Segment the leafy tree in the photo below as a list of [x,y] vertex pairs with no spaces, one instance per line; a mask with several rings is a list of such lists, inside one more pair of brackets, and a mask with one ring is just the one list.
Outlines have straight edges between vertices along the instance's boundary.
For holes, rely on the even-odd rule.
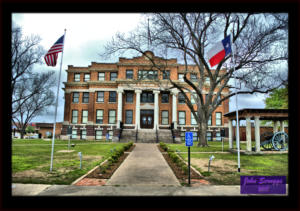
[[268,96],[265,100],[266,108],[275,109],[288,109],[288,88],[287,86],[283,88],[276,89],[269,94],[269,98]]
[[[206,133],[208,126],[209,117],[220,104],[236,94],[232,89],[237,88],[237,94],[267,93],[281,86],[287,79],[287,75],[286,71],[278,71],[276,64],[287,61],[288,56],[287,52],[288,18],[286,14],[277,14],[205,13],[159,13],[147,15],[150,21],[149,26],[146,20],[135,30],[126,35],[118,32],[115,37],[106,45],[103,56],[110,56],[127,52],[142,54],[147,57],[152,65],[150,68],[156,69],[162,72],[166,70],[168,59],[164,63],[159,61],[159,57],[153,58],[146,53],[150,49],[154,50],[156,55],[167,58],[174,55],[182,61],[185,66],[184,75],[184,83],[173,80],[169,81],[170,86],[163,86],[171,90],[176,87],[186,99],[186,103],[197,121],[198,125],[199,146],[207,146]],[[207,52],[217,40],[224,39],[227,35],[231,34],[231,29],[233,34],[232,41],[232,46],[236,49],[235,56],[235,70],[231,64],[231,55],[226,56],[216,67],[212,68],[207,61]],[[195,71],[200,75],[196,83],[189,78],[188,73],[192,70],[190,65],[197,65]],[[189,97],[190,94],[194,94],[197,107],[195,109]],[[238,81],[237,86],[230,81],[234,76]],[[230,94],[222,95],[222,91],[231,90]],[[209,84],[204,83],[207,76],[209,80]]]
[[30,125],[26,127],[26,133],[34,133],[35,131],[34,127]]

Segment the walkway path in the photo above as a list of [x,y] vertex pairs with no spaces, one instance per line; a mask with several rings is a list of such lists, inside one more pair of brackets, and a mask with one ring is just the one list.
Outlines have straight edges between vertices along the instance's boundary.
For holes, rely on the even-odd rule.
[[143,143],[135,143],[136,146],[132,152],[128,156],[121,165],[107,182],[106,185],[110,185],[143,186],[180,186],[179,182],[169,166],[160,152],[157,147],[157,144]]

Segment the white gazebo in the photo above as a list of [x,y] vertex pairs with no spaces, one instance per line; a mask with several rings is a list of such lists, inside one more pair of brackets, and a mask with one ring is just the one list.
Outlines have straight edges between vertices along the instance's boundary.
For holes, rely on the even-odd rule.
[[[284,131],[284,121],[289,119],[288,118],[288,109],[242,109],[238,111],[239,122],[241,120],[246,120],[246,140],[247,144],[246,151],[251,152],[251,124],[250,120],[254,120],[255,130],[255,148],[256,152],[260,152],[260,120],[270,120],[274,122],[273,133],[278,132],[278,125],[280,125],[280,131]],[[233,130],[232,121],[235,120],[236,122],[236,111],[232,111],[223,115],[228,118],[229,136],[229,148],[232,149],[233,147]]]

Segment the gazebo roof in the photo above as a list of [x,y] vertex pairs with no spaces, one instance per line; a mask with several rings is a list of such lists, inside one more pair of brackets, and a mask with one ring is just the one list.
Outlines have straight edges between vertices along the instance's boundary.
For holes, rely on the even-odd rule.
[[[260,120],[277,120],[281,121],[284,120],[288,120],[288,109],[262,109],[256,108],[254,109],[246,108],[244,109],[238,110],[239,119],[244,119],[247,117],[251,117],[249,118],[254,119],[255,116],[258,116]],[[225,114],[223,115],[231,120],[237,119],[236,118],[236,111],[232,111]]]

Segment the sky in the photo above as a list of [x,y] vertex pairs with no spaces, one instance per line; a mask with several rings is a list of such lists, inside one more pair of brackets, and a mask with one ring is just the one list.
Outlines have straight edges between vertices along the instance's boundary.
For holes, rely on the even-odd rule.
[[[108,60],[104,60],[98,54],[104,51],[104,46],[117,32],[126,33],[135,29],[140,21],[144,18],[142,14],[134,13],[69,13],[65,14],[51,13],[14,13],[11,20],[17,25],[22,27],[22,31],[25,36],[35,35],[39,35],[42,40],[40,44],[47,51],[64,33],[65,28],[66,30],[65,43],[64,48],[63,61],[57,114],[57,122],[63,122],[64,102],[64,93],[62,89],[67,79],[67,75],[66,70],[68,65],[87,67],[92,62],[117,62],[118,58]],[[267,95],[259,94],[252,95],[238,95],[238,109],[247,108],[265,108],[264,100]],[[51,107],[43,114],[34,118],[31,122],[41,122],[54,123],[54,107]],[[58,58],[58,64],[54,67],[49,67],[44,64],[35,66],[34,71],[55,71],[58,79],[61,57],[61,52]],[[235,101],[235,97],[230,99],[229,107],[229,111],[234,111],[236,108]],[[57,87],[54,90],[56,94]]]

